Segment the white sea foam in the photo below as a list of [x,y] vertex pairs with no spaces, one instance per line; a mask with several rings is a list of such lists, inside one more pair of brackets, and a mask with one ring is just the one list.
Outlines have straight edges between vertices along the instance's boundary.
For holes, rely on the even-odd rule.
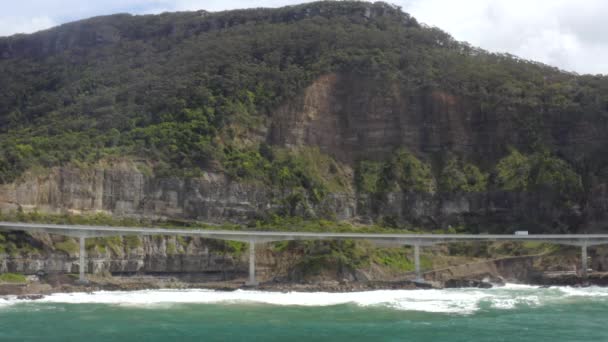
[[592,286],[593,287],[581,287],[577,288],[571,287],[557,287],[565,296],[576,297],[608,297],[608,288]]
[[[608,297],[608,289],[595,287],[587,288],[576,288],[562,287],[540,288],[532,286],[509,284],[507,286],[490,289],[456,289],[434,290],[386,290],[348,293],[306,292],[290,292],[286,293],[242,290],[223,292],[208,290],[152,290],[125,292],[106,292],[53,294],[36,301],[37,303],[102,304],[149,307],[154,308],[165,305],[180,304],[244,304],[251,303],[287,306],[327,306],[345,304],[353,304],[366,307],[371,306],[382,306],[407,311],[422,311],[426,312],[467,314],[475,312],[486,305],[496,309],[512,309],[520,305],[537,306],[574,297]],[[14,298],[0,299],[0,308],[27,301]]]
[[502,286],[494,288],[495,289],[499,289],[518,290],[534,290],[539,289],[539,286],[520,284],[511,283],[507,283]]

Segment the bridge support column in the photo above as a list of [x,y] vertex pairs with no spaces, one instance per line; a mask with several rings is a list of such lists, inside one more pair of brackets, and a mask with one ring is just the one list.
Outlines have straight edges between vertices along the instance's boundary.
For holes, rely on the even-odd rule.
[[80,235],[79,240],[80,249],[79,252],[79,283],[84,284],[88,283],[88,281],[85,276],[86,260],[85,262],[86,254],[85,241],[85,237]]
[[420,282],[424,280],[422,277],[420,266],[420,245],[416,244],[412,247],[414,247],[414,261],[415,265],[416,281]]
[[255,240],[251,239],[249,243],[249,278],[247,282],[246,283],[247,286],[256,286],[260,284],[256,281],[255,272]]
[[582,279],[586,280],[588,276],[588,262],[587,247],[586,243],[581,246],[581,275]]

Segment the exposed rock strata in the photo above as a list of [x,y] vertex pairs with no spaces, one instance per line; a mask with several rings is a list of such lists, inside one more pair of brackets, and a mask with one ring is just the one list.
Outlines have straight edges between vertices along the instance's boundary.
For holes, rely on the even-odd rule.
[[[527,146],[530,138],[521,117],[533,115],[525,108],[499,108],[487,113],[483,108],[483,99],[471,98],[456,92],[429,87],[421,89],[385,79],[378,79],[377,75],[358,74],[354,72],[324,75],[316,80],[297,97],[273,112],[270,140],[272,144],[292,146],[318,146],[321,150],[343,161],[352,162],[361,159],[383,159],[399,147],[405,147],[418,156],[431,156],[435,153],[450,151],[482,164],[493,163],[505,155],[509,147]],[[554,148],[569,160],[573,161],[592,153],[602,146],[604,132],[608,129],[608,121],[589,122],[557,113],[550,113],[544,119],[539,132],[549,147]]]
[[[489,119],[471,99],[444,91],[419,90],[414,93],[400,85],[357,74],[328,74],[318,79],[297,96],[273,112],[268,127],[260,131],[268,131],[267,143],[287,147],[313,146],[336,159],[351,166],[358,160],[384,160],[400,145],[428,161],[437,152],[450,151],[488,168],[504,155],[507,146],[518,146],[523,138],[516,126],[518,118],[515,112],[501,112],[499,121]],[[220,173],[204,172],[202,177],[193,179],[161,178],[143,173],[131,165],[100,164],[96,167],[81,169],[66,167],[52,169],[47,175],[27,174],[12,184],[0,185],[0,210],[37,210],[41,212],[105,212],[113,215],[152,218],[190,219],[221,223],[227,221],[244,223],[283,208],[285,192],[255,183],[233,181]],[[320,203],[307,203],[289,212],[302,216],[314,218],[328,216],[338,219],[369,223],[387,217],[396,222],[431,228],[443,228],[464,224],[483,233],[501,225],[505,230],[522,228],[532,231],[555,232],[582,230],[599,231],[608,228],[608,185],[596,176],[589,179],[589,194],[577,201],[565,202],[549,190],[530,193],[491,192],[471,194],[454,193],[450,194],[390,193],[381,198],[359,193],[331,193]],[[603,123],[593,127],[584,122],[573,123],[559,120],[545,128],[543,134],[571,161],[595,148]],[[589,144],[569,144],[574,141],[585,141]]]
[[[180,241],[176,237],[149,236],[139,238],[137,245],[129,247],[123,240],[116,241],[115,245],[102,248],[88,246],[87,255],[87,271],[94,274],[105,273],[133,274],[138,273],[203,273],[218,274],[245,273],[247,265],[240,254],[228,253],[222,250],[222,246],[213,240],[205,240],[197,238],[185,238]],[[56,243],[45,244],[35,252],[29,252],[25,254],[14,255],[0,254],[0,273],[10,272],[14,273],[35,274],[40,271],[47,273],[77,273],[79,266],[77,251],[69,253],[55,249]],[[60,237],[53,236],[47,240],[64,240]]]
[[[21,181],[12,184],[0,185],[0,210],[6,212],[20,210],[53,213],[69,213],[80,214],[102,212],[117,216],[128,216],[155,219],[184,219],[220,223],[228,222],[245,223],[282,209],[282,193],[265,186],[230,181],[223,175],[209,172],[197,179],[161,178],[149,177],[134,169],[100,169],[85,171],[69,168],[57,168],[43,176],[28,175]],[[524,228],[533,232],[561,231],[591,225],[600,229],[605,228],[607,211],[601,211],[608,198],[608,192],[597,191],[598,196],[585,207],[575,204],[563,204],[556,195],[550,192],[538,193],[517,193],[501,192],[449,194],[389,193],[381,200],[362,194],[332,193],[318,204],[308,203],[303,207],[296,208],[301,216],[323,217],[329,213],[338,220],[351,220],[367,223],[390,217],[396,221],[429,228],[445,228],[451,225],[466,224],[470,227],[478,227],[480,232],[492,232],[493,226],[508,227],[527,222]]]

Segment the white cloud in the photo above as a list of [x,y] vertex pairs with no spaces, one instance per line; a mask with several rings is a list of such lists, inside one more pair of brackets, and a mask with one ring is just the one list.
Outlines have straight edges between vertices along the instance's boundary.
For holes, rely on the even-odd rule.
[[[452,34],[455,38],[494,52],[508,52],[524,58],[536,60],[568,70],[583,73],[608,73],[608,19],[608,1],[600,0],[387,0],[398,5],[424,23],[438,27]],[[202,9],[216,11],[228,9],[258,7],[276,7],[311,1],[307,0],[100,0],[94,1],[72,0],[20,0],[4,5],[0,18],[0,36],[20,32],[31,32],[50,27],[58,23],[92,16],[119,12],[142,13],[158,13],[163,11],[194,10]]]
[[473,45],[495,52],[507,52],[528,59],[536,60],[568,70],[583,73],[601,73],[608,74],[608,34],[608,23],[605,19],[608,15],[608,2],[601,0],[474,0],[464,1],[436,0],[401,0],[404,9],[423,22],[439,27],[453,35],[456,39],[467,41]]
[[65,22],[81,19],[88,17],[119,12],[129,11],[140,6],[145,6],[159,0],[105,0],[93,1],[71,0],[17,0],[3,5],[0,14],[0,36],[5,36],[17,33],[30,33],[49,28]]
[[38,17],[29,17],[31,18],[24,17],[0,18],[0,36],[5,36],[17,33],[29,33],[34,32],[52,27],[57,25],[57,23],[47,16],[42,16]]

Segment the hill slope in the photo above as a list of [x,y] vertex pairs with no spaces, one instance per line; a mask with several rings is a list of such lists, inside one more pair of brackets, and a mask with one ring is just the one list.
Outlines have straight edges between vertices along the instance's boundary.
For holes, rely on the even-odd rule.
[[6,209],[99,210],[120,214],[216,220],[252,221],[270,215],[373,221],[395,226],[413,225],[434,228],[458,225],[470,230],[512,230],[523,225],[533,230],[556,231],[606,228],[608,165],[608,77],[568,74],[558,69],[506,55],[492,54],[456,41],[442,31],[419,24],[413,17],[388,4],[344,1],[314,3],[277,9],[258,9],[211,13],[206,12],[170,13],[154,16],[113,15],[81,21],[34,34],[0,38],[0,183],[0,200]]

